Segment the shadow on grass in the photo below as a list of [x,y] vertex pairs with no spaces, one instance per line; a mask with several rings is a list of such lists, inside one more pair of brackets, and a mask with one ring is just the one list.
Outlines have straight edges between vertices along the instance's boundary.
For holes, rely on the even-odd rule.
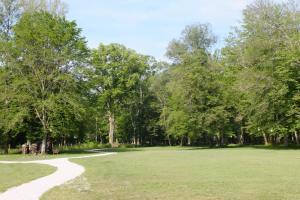
[[[147,149],[151,149],[156,150],[154,149],[169,150],[206,150],[227,149],[242,149],[246,148],[251,149],[275,150],[300,150],[300,145],[291,145],[287,146],[281,145],[229,145],[220,147],[214,146],[165,146],[143,147],[132,147],[110,148],[102,148],[97,152],[90,152],[86,150],[92,150],[90,149],[65,149],[61,150],[60,149],[59,156],[67,155],[84,154],[92,154],[104,152],[120,152],[118,153],[127,152],[133,152],[142,151]],[[24,155],[18,152],[11,151],[8,155],[0,153],[0,156],[7,156],[11,155],[20,156],[24,156],[29,158],[31,157],[35,158],[44,157],[55,157],[55,155],[50,154],[40,155],[42,154],[34,155],[30,154],[28,155]]]
[[125,152],[129,152],[140,151],[143,149],[141,148],[100,148],[102,149],[96,152],[90,152],[86,150],[92,150],[90,149],[61,149],[58,155],[48,154],[27,154],[25,155],[20,152],[17,152],[13,151],[8,153],[10,154],[4,154],[0,153],[0,157],[4,157],[13,156],[17,158],[24,158],[28,159],[32,158],[36,159],[41,158],[55,158],[56,156],[61,157],[62,157],[65,155],[69,155],[92,154],[110,152],[121,152],[119,153]]
[[213,147],[207,146],[197,146],[184,149],[187,150],[195,150],[220,149],[236,149],[251,148],[256,149],[273,150],[300,150],[300,145],[291,145],[287,146],[281,145],[229,145],[227,146],[218,147],[214,146]]
[[91,152],[87,151],[92,149],[76,149],[62,150],[60,151],[60,155],[65,154],[92,154],[104,152],[126,152],[137,151],[141,151],[141,149],[137,148],[100,148],[102,149],[98,149],[100,150],[96,152]]
[[275,150],[300,150],[300,145],[291,145],[287,146],[281,145],[255,145],[250,147],[253,147],[251,148],[260,149]]

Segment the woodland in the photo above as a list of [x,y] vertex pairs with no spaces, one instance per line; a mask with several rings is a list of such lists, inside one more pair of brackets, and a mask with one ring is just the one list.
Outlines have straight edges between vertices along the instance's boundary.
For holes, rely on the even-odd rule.
[[65,4],[61,1],[33,0],[0,0],[0,144],[4,154],[11,148],[18,148],[23,144],[39,143],[41,153],[48,153],[50,145],[64,146],[88,143],[101,144],[114,147],[120,145],[147,146],[182,145],[220,147],[230,144],[248,145],[263,144],[284,145],[299,144],[300,118],[300,8],[296,1],[277,3],[266,0],[256,0],[243,10],[243,20],[228,35],[224,48],[216,48],[218,39],[209,23],[201,22],[184,26],[180,37],[170,41],[166,51],[167,61],[159,61],[148,55],[143,55],[121,44],[101,44],[95,49],[90,49],[80,27],[74,22],[66,18]]

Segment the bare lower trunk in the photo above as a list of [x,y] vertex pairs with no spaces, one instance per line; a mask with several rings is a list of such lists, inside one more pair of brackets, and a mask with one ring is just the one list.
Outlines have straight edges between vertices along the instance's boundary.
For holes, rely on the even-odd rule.
[[109,117],[109,142],[113,147],[114,141],[114,134],[115,124],[114,115],[110,112],[108,113]]
[[[47,153],[47,146],[48,132],[49,134],[48,129],[48,125],[47,121],[48,121],[45,109],[45,106],[44,108],[43,106],[41,111],[38,111],[36,108],[35,111],[37,116],[41,122],[43,129],[43,136],[41,148],[40,147],[41,154],[43,154]],[[43,87],[44,90],[44,85],[42,85]]]
[[280,142],[281,138],[277,135],[276,136],[276,144],[280,144]]
[[180,146],[184,146],[183,145],[184,136],[181,137]]
[[299,140],[297,131],[294,132],[295,140],[296,144],[299,144]]
[[286,135],[284,137],[284,146],[288,146],[289,142],[289,137],[290,136]]
[[8,141],[5,141],[4,146],[4,154],[8,154],[9,152],[9,148]]
[[224,137],[223,133],[220,133],[218,140],[219,145],[220,147],[224,146]]
[[41,150],[41,154],[45,154],[47,151],[47,136],[44,136],[42,140]]
[[4,154],[8,154],[9,152],[9,136],[5,135],[4,138],[4,142],[3,146],[4,150]]
[[169,134],[167,137],[169,145],[170,146],[172,146],[171,140]]
[[243,131],[244,133],[243,128],[240,129],[241,132],[239,136],[239,144],[242,145],[244,144],[244,135]]
[[4,154],[8,154],[9,150],[8,152],[8,145],[6,143],[4,146]]
[[101,133],[99,136],[100,144],[103,144],[103,141]]
[[98,125],[97,118],[96,116],[95,127],[95,142],[98,143],[98,133],[97,135]]
[[264,132],[263,134],[264,142],[265,145],[268,145],[269,144],[267,136]]
[[186,138],[188,139],[188,145],[191,145],[191,138],[190,137]]

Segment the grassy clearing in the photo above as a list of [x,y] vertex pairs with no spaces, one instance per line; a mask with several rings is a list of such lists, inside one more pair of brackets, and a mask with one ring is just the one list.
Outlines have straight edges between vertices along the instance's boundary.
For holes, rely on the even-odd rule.
[[113,156],[82,159],[74,159],[73,161],[86,167],[87,171],[83,176],[63,186],[55,188],[43,196],[43,200],[58,199],[70,200],[83,199],[89,200],[108,199],[161,199],[165,200],[172,199],[196,199],[207,200],[218,199],[222,200],[253,199],[271,200],[296,199],[300,199],[300,174],[297,172],[300,166],[300,150],[294,150],[243,148],[215,149],[187,148],[146,148],[138,151],[123,152]]
[[5,191],[6,190],[11,187],[20,185],[20,184],[28,182],[37,178],[45,176],[52,173],[56,170],[55,168],[47,165],[35,164],[0,164],[0,193]]
[[86,152],[83,150],[73,150],[75,151],[70,151],[61,153],[57,155],[47,154],[43,155],[37,154],[39,155],[34,155],[30,154],[26,155],[20,154],[16,154],[0,155],[0,161],[25,161],[38,160],[53,159],[58,158],[73,157],[86,155],[93,154],[91,153]]
[[[0,161],[28,161],[37,160],[54,159],[59,158],[76,157],[88,155],[95,154],[94,152],[88,152],[84,150],[90,150],[87,148],[73,148],[75,149],[70,149],[61,151],[58,155],[46,154],[42,155],[42,154],[35,155],[31,154],[24,155],[19,153],[11,153],[7,155],[3,154],[0,154]],[[142,149],[138,148],[127,148],[123,147],[125,148],[118,148],[114,149],[108,148],[103,148],[103,152],[119,152],[138,151]]]

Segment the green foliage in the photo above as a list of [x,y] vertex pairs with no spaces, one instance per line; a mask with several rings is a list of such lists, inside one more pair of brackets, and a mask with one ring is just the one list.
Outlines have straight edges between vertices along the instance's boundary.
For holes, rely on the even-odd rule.
[[298,121],[296,115],[299,105],[294,100],[295,93],[299,93],[298,87],[299,83],[299,72],[295,71],[295,65],[298,59],[296,55],[299,55],[299,44],[296,39],[299,39],[298,25],[300,21],[299,8],[293,1],[281,4],[277,4],[267,1],[256,1],[244,11],[244,18],[242,27],[236,30],[232,36],[228,41],[228,46],[224,48],[223,52],[225,65],[233,67],[242,67],[236,75],[236,87],[240,93],[240,97],[243,101],[236,101],[241,104],[237,107],[239,111],[247,121],[248,127],[251,133],[256,134],[266,134],[280,137],[287,136],[293,131],[295,131],[295,125],[292,121]]
[[[151,57],[141,55],[130,49],[118,44],[111,44],[106,46],[101,44],[98,49],[92,52],[92,63],[93,67],[89,73],[89,77],[91,89],[97,100],[97,111],[103,115],[107,115],[110,121],[109,125],[110,135],[109,133],[110,143],[114,141],[114,132],[117,132],[117,139],[119,139],[123,142],[131,142],[132,137],[134,141],[142,138],[146,131],[145,124],[148,118],[145,119],[146,109],[150,109],[149,104],[148,79],[152,74],[155,63]],[[115,131],[115,125],[117,128]]]
[[240,26],[233,29],[227,40],[226,46],[219,51],[211,52],[216,39],[208,24],[194,24],[185,27],[179,39],[175,39],[170,42],[166,52],[171,63],[161,63],[149,56],[142,55],[119,44],[99,45],[99,49],[87,50],[86,42],[75,22],[69,21],[64,17],[65,7],[61,1],[34,0],[0,0],[0,140],[7,152],[9,143],[15,145],[27,141],[38,142],[43,139],[44,148],[50,139],[56,144],[64,145],[82,142],[109,143],[114,147],[116,142],[137,145],[164,145],[168,144],[209,145],[222,146],[231,143],[272,143],[276,144],[292,142],[299,143],[300,117],[300,42],[299,25],[300,21],[299,6],[296,2],[275,3],[267,0],[256,0],[243,11],[243,19]]
[[[8,90],[15,96],[16,106],[23,109],[18,109],[18,115],[8,112],[4,112],[6,115],[10,113],[14,114],[13,120],[14,124],[24,118],[22,113],[26,111],[28,115],[33,115],[36,117],[29,117],[34,120],[38,119],[40,127],[42,128],[44,138],[57,136],[60,133],[68,134],[72,131],[74,124],[80,120],[84,109],[80,103],[81,99],[78,95],[79,87],[75,72],[78,68],[82,66],[85,58],[88,52],[85,46],[85,41],[80,35],[80,31],[74,22],[70,22],[62,17],[57,17],[45,12],[29,14],[29,13],[24,14],[13,29],[14,33],[12,41],[14,47],[7,60],[11,67],[14,73],[11,79],[12,89]],[[4,96],[7,102],[8,96]]]

